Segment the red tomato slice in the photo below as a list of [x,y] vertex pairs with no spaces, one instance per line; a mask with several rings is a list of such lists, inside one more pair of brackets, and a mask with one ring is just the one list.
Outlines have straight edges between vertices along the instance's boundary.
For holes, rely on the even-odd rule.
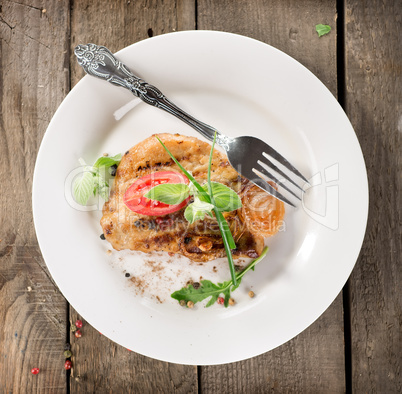
[[183,175],[179,173],[171,171],[159,171],[144,176],[135,181],[132,185],[129,186],[124,195],[123,200],[126,206],[132,211],[141,214],[151,216],[161,216],[178,211],[187,205],[187,203],[190,197],[179,204],[173,205],[166,204],[143,197],[150,189],[158,185],[166,183],[183,183],[188,184],[189,180]]

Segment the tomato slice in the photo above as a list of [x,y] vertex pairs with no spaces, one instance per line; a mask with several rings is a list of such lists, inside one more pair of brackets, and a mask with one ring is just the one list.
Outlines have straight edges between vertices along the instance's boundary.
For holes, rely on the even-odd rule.
[[151,216],[161,216],[178,211],[187,205],[190,197],[179,204],[173,205],[166,204],[143,197],[150,189],[158,185],[168,183],[184,183],[188,185],[189,181],[185,176],[180,173],[172,171],[159,171],[144,176],[135,181],[132,185],[129,186],[124,195],[123,200],[126,206],[132,211],[141,214]]

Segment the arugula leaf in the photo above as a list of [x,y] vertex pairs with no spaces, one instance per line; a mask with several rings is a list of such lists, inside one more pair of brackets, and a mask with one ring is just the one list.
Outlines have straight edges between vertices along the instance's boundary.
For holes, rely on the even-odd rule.
[[331,31],[331,26],[322,24],[319,24],[315,26],[316,28],[316,30],[319,36],[320,37],[327,34]]
[[220,211],[216,206],[211,179],[211,171],[213,154],[214,146],[215,146],[217,133],[215,132],[213,141],[210,153],[207,178],[208,192],[211,202],[214,206],[214,210],[219,227],[220,231],[223,241],[225,251],[228,259],[228,263],[231,275],[232,280],[235,286],[237,283],[237,279],[235,275],[235,271],[232,253],[231,250],[237,248],[228,224],[226,220]]
[[184,215],[187,221],[191,224],[195,221],[204,219],[205,215],[208,214],[212,217],[212,211],[214,207],[215,206],[209,203],[205,202],[204,202],[196,198],[194,202],[188,205],[185,210]]
[[179,204],[189,197],[189,193],[190,187],[186,184],[179,183],[175,184],[161,184],[154,187],[143,196],[149,199],[158,201],[166,204],[173,205]]
[[121,160],[122,156],[121,154],[117,154],[117,155],[110,157],[106,156],[108,157],[103,156],[97,159],[97,160],[93,166],[94,168],[109,167],[113,166],[114,165],[119,165],[119,164]]
[[[212,193],[214,197],[215,205],[219,211],[224,212],[229,212],[241,208],[242,204],[241,200],[237,193],[233,190],[225,185],[217,182],[211,182]],[[208,184],[203,185],[204,190],[208,191]]]
[[77,178],[74,183],[73,187],[73,191],[74,197],[77,202],[82,205],[86,205],[86,204],[92,193],[94,189],[95,185],[94,175],[91,171],[85,170],[81,177]]
[[268,247],[265,247],[260,256],[249,264],[246,268],[236,275],[237,283],[235,286],[232,280],[226,281],[222,283],[215,284],[208,280],[200,280],[201,287],[195,289],[192,284],[191,284],[171,294],[171,297],[179,301],[183,300],[186,301],[191,301],[195,304],[211,297],[205,307],[209,307],[215,303],[220,295],[220,294],[224,294],[224,307],[228,306],[230,297],[232,292],[237,289],[241,282],[242,277],[250,270],[253,270],[256,265],[264,258],[268,251]]

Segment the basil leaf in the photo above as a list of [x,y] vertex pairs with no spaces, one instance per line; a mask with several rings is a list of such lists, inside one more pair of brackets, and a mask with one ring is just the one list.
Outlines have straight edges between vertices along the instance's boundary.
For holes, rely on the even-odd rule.
[[82,176],[76,179],[73,185],[73,194],[76,201],[81,205],[85,205],[90,197],[93,191],[95,186],[95,182],[93,173],[89,171],[85,171]]
[[104,157],[104,156],[97,159],[97,160],[93,166],[94,168],[109,167],[113,165],[117,165],[120,163],[122,156],[121,154],[117,154],[117,155],[110,157]]
[[179,204],[189,197],[189,187],[187,184],[180,183],[176,184],[161,184],[154,187],[143,196],[149,199],[154,200],[167,204],[171,205],[175,205]]
[[[241,208],[242,204],[241,200],[235,191],[224,185],[220,183],[216,182],[211,182],[212,193],[214,198],[214,203],[217,209],[221,212],[229,212]],[[208,184],[203,185],[204,190],[208,191]]]
[[327,34],[331,31],[331,26],[327,25],[319,24],[317,25],[316,26],[316,30],[319,36],[320,37]]
[[214,207],[212,204],[206,202],[200,201],[200,200],[196,198],[194,202],[188,205],[185,210],[184,215],[187,221],[191,224],[195,222],[197,220],[203,220],[206,214],[208,214],[212,216],[212,211]]

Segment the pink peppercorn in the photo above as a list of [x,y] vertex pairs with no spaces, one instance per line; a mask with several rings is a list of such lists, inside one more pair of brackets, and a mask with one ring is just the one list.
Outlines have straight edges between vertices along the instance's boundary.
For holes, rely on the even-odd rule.
[[70,370],[72,366],[72,362],[70,360],[66,360],[64,366],[64,367],[66,370]]
[[78,329],[75,333],[75,337],[78,338],[80,338],[82,335],[81,331],[79,330]]
[[222,297],[218,297],[217,302],[219,303],[217,304],[223,305],[224,303],[224,298]]
[[33,368],[32,367],[31,372],[33,375],[37,375],[39,372],[39,368]]
[[81,320],[77,320],[75,323],[75,326],[78,328],[82,328],[83,324]]

